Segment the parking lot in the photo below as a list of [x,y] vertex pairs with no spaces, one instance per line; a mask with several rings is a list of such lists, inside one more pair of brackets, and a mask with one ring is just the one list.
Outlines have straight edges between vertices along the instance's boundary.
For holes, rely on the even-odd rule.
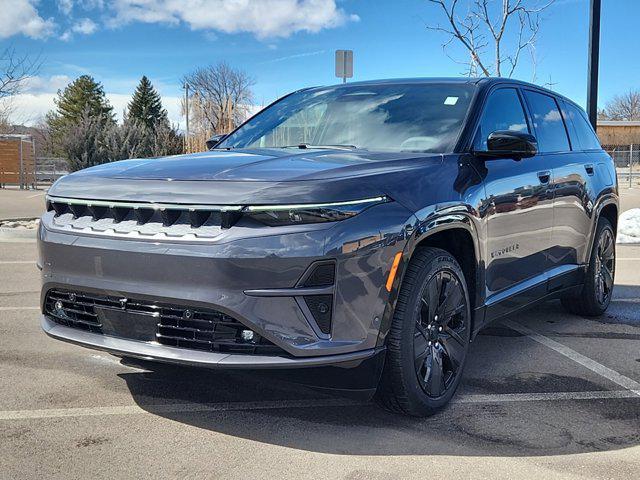
[[618,246],[615,298],[606,316],[592,320],[563,313],[557,302],[548,303],[526,313],[515,315],[482,332],[472,345],[463,383],[454,403],[435,417],[420,420],[389,414],[372,404],[328,396],[265,373],[232,373],[145,364],[129,365],[110,355],[51,340],[39,330],[39,287],[35,243],[27,241],[0,242],[0,478],[17,478],[313,478],[368,479],[485,477],[490,478],[637,478],[640,459],[640,246]]

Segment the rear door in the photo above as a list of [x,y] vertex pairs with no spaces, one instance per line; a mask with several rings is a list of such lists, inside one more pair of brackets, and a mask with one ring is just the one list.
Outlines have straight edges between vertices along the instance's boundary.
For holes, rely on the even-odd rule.
[[593,166],[589,166],[584,154],[575,138],[573,144],[570,140],[569,132],[574,127],[566,121],[560,106],[562,101],[553,96],[535,90],[523,90],[530,111],[534,129],[538,140],[540,155],[545,157],[554,173],[552,184],[554,196],[554,215],[551,245],[549,252],[549,290],[562,288],[578,281],[577,277],[572,278],[579,273],[573,271],[578,262],[584,255],[589,227],[587,176],[593,173]]
[[[588,262],[591,240],[593,210],[598,192],[613,185],[613,180],[606,165],[611,161],[602,149],[598,139],[585,113],[582,109],[568,101],[560,101],[561,110],[570,136],[572,153],[561,167],[563,174],[556,186],[556,218],[554,228],[554,240],[561,249],[557,252],[561,255],[559,265],[580,265]],[[580,188],[567,188],[568,178],[573,178]]]
[[[487,320],[500,316],[546,293],[546,284],[544,274],[549,267],[548,252],[551,246],[551,236],[553,220],[553,201],[550,186],[553,174],[549,158],[545,155],[539,155],[520,160],[508,158],[483,161],[486,199],[483,203],[483,215],[486,223],[485,282],[486,286]],[[500,87],[490,93],[485,104],[474,142],[474,150],[486,150],[486,139],[489,134],[497,130],[515,130],[535,134],[528,120],[519,90],[513,87]]]

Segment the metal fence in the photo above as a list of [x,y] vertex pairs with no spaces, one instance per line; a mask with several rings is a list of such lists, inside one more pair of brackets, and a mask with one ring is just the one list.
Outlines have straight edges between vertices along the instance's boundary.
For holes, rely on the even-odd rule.
[[636,188],[640,187],[640,145],[628,145],[624,146],[604,146],[604,148],[614,161],[617,173],[619,185],[621,187]]
[[37,157],[36,160],[35,175],[37,184],[50,184],[62,176],[69,173],[66,160],[62,158],[48,157]]

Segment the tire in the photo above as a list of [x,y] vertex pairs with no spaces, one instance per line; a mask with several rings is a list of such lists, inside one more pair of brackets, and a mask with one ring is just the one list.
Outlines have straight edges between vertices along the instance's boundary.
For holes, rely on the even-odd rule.
[[417,250],[412,257],[401,285],[398,299],[387,340],[386,361],[375,399],[385,408],[393,412],[422,417],[434,414],[448,403],[455,393],[461,378],[469,345],[471,330],[470,304],[467,286],[462,270],[453,256],[441,249],[428,247]]
[[561,299],[562,306],[571,313],[583,316],[598,316],[603,314],[609,306],[613,291],[615,272],[615,234],[610,222],[605,218],[600,218],[598,222],[584,284],[580,293],[576,296],[568,296]]

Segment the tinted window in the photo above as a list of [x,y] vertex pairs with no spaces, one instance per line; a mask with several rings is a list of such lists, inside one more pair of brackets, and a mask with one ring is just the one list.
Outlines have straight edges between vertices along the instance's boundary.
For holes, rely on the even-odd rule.
[[487,150],[487,138],[490,133],[499,130],[509,130],[525,132],[529,132],[525,114],[520,100],[517,91],[511,88],[507,88],[497,90],[490,94],[484,109],[474,144],[476,150]]
[[568,151],[570,148],[563,120],[555,99],[550,96],[531,91],[525,91],[525,96],[530,107],[532,118],[540,152],[549,152]]
[[564,111],[565,117],[572,123],[575,132],[576,140],[572,139],[573,147],[574,150],[589,150],[600,149],[601,145],[588,120],[585,112],[581,109],[565,101],[564,106]]
[[466,116],[475,87],[467,84],[390,84],[386,85],[362,85],[314,88],[294,93],[262,111],[224,140],[217,148],[280,148],[295,147],[303,143],[313,145],[341,145],[374,150],[444,152],[452,150]]

